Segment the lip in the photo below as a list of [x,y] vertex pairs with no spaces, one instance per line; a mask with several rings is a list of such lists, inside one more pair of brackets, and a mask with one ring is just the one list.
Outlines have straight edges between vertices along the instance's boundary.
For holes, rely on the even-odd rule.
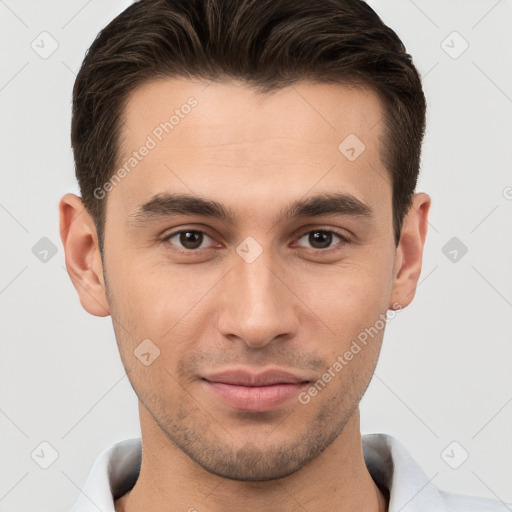
[[308,382],[308,379],[297,376],[289,372],[281,370],[271,369],[258,373],[254,373],[245,369],[234,369],[204,376],[205,379],[211,382],[216,382],[234,385],[254,387],[268,386],[278,384],[295,384],[303,382]]
[[241,411],[254,412],[261,412],[275,410],[297,395],[310,381],[285,371],[277,370],[269,370],[257,374],[244,370],[232,370],[206,376],[202,378],[208,391],[212,392],[230,406]]

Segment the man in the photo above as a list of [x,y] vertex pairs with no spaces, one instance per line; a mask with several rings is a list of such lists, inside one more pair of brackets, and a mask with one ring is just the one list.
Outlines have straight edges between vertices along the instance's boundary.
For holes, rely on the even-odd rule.
[[373,511],[502,510],[503,504],[481,498],[460,496],[437,490],[397,440],[384,434],[361,435],[358,406],[375,370],[387,320],[412,301],[420,274],[430,203],[427,193],[415,193],[425,121],[425,100],[417,71],[397,35],[361,0],[289,1],[279,0],[139,0],[114,19],[98,36],[85,57],[73,91],[72,143],[82,198],[67,193],[60,202],[60,221],[67,268],[85,310],[96,316],[111,315],[122,362],[138,399],[142,439],[120,442],[99,457],[73,511],[97,510],[122,512],[179,511]]

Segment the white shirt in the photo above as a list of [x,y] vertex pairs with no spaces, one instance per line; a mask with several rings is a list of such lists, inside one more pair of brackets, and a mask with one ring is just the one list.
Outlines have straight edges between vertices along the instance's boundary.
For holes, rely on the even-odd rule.
[[[373,480],[381,486],[389,490],[390,498],[388,512],[501,512],[512,511],[512,503],[506,503],[501,501],[450,493],[437,489],[401,443],[395,438],[386,434],[362,434],[362,443],[365,462]],[[77,501],[69,512],[115,512],[114,501],[132,488],[136,481],[139,473],[141,460],[141,438],[122,441],[105,450],[97,459]]]

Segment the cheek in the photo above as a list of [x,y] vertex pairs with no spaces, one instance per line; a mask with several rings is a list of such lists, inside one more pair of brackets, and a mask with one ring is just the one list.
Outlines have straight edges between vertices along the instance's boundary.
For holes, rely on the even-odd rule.
[[319,268],[313,272],[307,273],[297,273],[293,278],[296,293],[315,314],[337,333],[349,332],[353,334],[355,330],[367,327],[369,323],[373,324],[380,314],[387,310],[392,289],[392,261],[384,256],[380,259],[354,262],[345,262],[324,268]]
[[[215,298],[224,285],[222,278],[226,270],[225,266],[185,264],[177,265],[163,259],[150,261],[144,257],[137,257],[136,252],[126,251],[124,257],[111,251],[111,257],[107,264],[108,281],[115,304],[114,314],[124,328],[117,328],[118,333],[124,341],[122,345],[123,350],[132,352],[145,339],[153,340],[161,347],[171,345],[176,353],[196,349],[200,334],[206,330],[215,330],[215,319],[218,314],[218,302]],[[337,355],[361,332],[375,323],[379,316],[387,310],[391,289],[392,257],[390,251],[362,249],[337,263],[306,265],[302,262],[297,266],[288,264],[280,266],[280,276],[290,289],[289,295],[285,294],[301,316],[301,331],[298,335],[309,347],[309,351],[325,350],[325,354]],[[318,337],[327,336],[335,342],[327,344],[332,349],[320,349]]]
[[159,343],[165,339],[172,339],[179,333],[184,334],[198,324],[197,314],[201,309],[202,300],[210,294],[222,275],[222,269],[214,270],[206,266],[190,265],[176,266],[167,262],[152,264],[130,262],[126,259],[113,272],[109,272],[109,284],[112,289],[111,293],[114,297],[116,313],[123,322],[123,338],[131,338],[130,343],[136,344],[146,338],[152,339]]
[[[333,384],[329,386],[332,392],[341,389],[354,391],[349,393],[352,398],[359,394],[375,368],[382,342],[386,321],[386,314],[391,292],[391,271],[392,263],[381,261],[354,264],[332,267],[324,275],[317,273],[307,279],[299,279],[301,297],[313,313],[308,318],[303,325],[304,332],[301,337],[308,346],[307,351],[311,352],[322,353],[322,358],[330,368]],[[389,271],[384,267],[384,263],[389,264]],[[320,330],[312,327],[314,323]],[[321,344],[319,337],[325,339]],[[327,381],[330,376],[324,374]]]

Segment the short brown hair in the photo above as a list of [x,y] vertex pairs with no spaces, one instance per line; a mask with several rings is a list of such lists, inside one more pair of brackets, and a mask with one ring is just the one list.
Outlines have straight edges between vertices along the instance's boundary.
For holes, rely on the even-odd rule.
[[367,85],[379,95],[384,107],[384,137],[382,141],[381,160],[391,176],[393,191],[393,222],[395,245],[399,241],[404,216],[410,207],[419,172],[421,147],[425,129],[426,103],[419,75],[401,40],[363,0],[323,0],[319,2],[308,0],[140,0],[131,5],[100,32],[86,54],[73,88],[71,140],[74,153],[76,172],[84,204],[95,223],[102,252],[106,207],[94,192],[113,176],[119,155],[119,140],[124,109],[131,93],[150,79],[172,77],[211,80],[218,79],[238,79],[265,94],[303,80]]

